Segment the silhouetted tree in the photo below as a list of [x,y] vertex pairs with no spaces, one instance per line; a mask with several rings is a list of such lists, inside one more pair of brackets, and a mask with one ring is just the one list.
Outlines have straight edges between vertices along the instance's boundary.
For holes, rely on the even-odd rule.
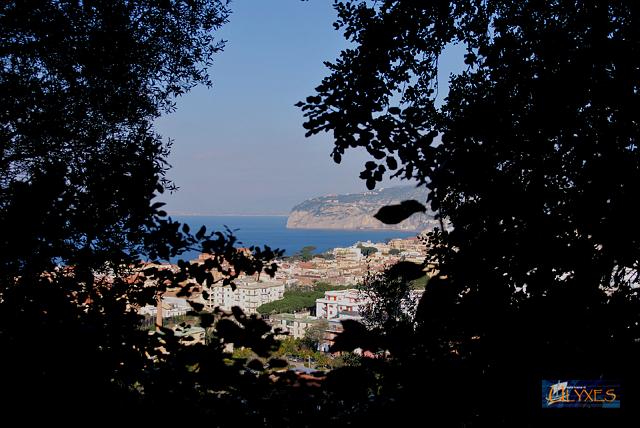
[[[308,135],[331,131],[336,141],[332,156],[337,163],[349,147],[364,147],[373,157],[360,175],[371,190],[389,170],[393,176],[416,180],[430,189],[429,203],[440,219],[451,225],[448,230],[436,229],[429,236],[429,265],[436,275],[429,282],[417,315],[422,327],[415,363],[405,365],[425,376],[404,376],[406,390],[417,391],[424,385],[437,385],[438,391],[421,397],[456,424],[503,424],[507,426],[538,425],[540,379],[561,377],[625,379],[628,403],[636,403],[638,380],[632,360],[638,356],[638,273],[640,234],[634,207],[640,188],[638,89],[640,82],[640,7],[633,1],[389,1],[335,1],[338,18],[336,26],[352,44],[329,67],[330,73],[317,88],[317,94],[298,104],[306,114]],[[466,48],[463,70],[450,76],[448,96],[439,98],[438,64],[444,50],[455,43]],[[391,224],[425,208],[416,200],[380,211],[378,218]],[[552,314],[577,321],[554,323]],[[621,415],[608,413],[613,422]]]
[[173,110],[175,98],[197,84],[211,84],[206,69],[223,44],[214,40],[212,31],[227,21],[228,9],[219,1],[194,2],[190,5],[175,1],[157,2],[135,1],[36,1],[32,2],[4,2],[0,14],[0,32],[2,64],[0,79],[0,100],[5,107],[0,116],[2,149],[0,153],[0,205],[2,209],[3,247],[12,249],[3,259],[3,272],[22,269],[27,264],[31,270],[50,269],[48,261],[99,266],[105,261],[127,256],[119,253],[128,247],[137,251],[147,228],[153,227],[161,204],[151,205],[151,199],[172,185],[164,177],[169,146],[153,129],[153,120],[162,114]]
[[390,333],[398,327],[409,327],[413,324],[417,305],[417,301],[412,298],[411,282],[402,277],[393,277],[387,272],[369,274],[358,288],[366,301],[361,310],[366,326]]
[[[223,343],[236,341],[262,355],[277,347],[264,321],[238,313],[222,315],[212,344],[188,346],[169,329],[151,337],[141,327],[136,307],[153,302],[170,286],[182,286],[188,280],[199,285],[221,281],[229,285],[240,273],[275,272],[271,259],[282,252],[252,247],[248,253],[235,250],[236,239],[229,231],[208,233],[204,227],[196,232],[168,218],[154,198],[174,186],[165,179],[169,146],[153,129],[153,120],[175,108],[175,99],[198,84],[211,85],[207,69],[224,44],[214,39],[214,31],[227,21],[227,1],[55,1],[3,2],[0,9],[0,250],[0,362],[7,372],[3,379],[3,411],[58,420],[63,417],[71,423],[88,416],[122,419],[113,409],[143,411],[162,408],[178,397],[196,408],[209,392],[228,382],[242,385],[241,369],[225,364]],[[166,261],[194,248],[212,256],[200,264],[180,261],[178,272],[145,265],[141,261]],[[200,324],[210,328],[215,316],[204,313]]]

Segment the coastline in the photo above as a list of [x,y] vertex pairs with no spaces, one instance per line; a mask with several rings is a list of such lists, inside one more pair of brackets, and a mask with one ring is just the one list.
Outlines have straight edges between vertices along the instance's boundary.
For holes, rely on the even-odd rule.
[[344,228],[340,227],[330,228],[304,227],[292,227],[286,226],[286,230],[302,230],[325,231],[329,231],[333,232],[338,231],[373,232],[383,232],[388,231],[393,232],[414,233],[419,234],[423,232],[428,229],[421,230],[419,229],[387,228]]
[[[233,231],[239,245],[246,246],[260,246],[267,245],[272,248],[284,249],[287,255],[294,254],[306,246],[316,246],[316,252],[324,252],[335,247],[345,247],[359,241],[383,242],[387,239],[414,237],[418,235],[419,231],[383,229],[313,229],[309,228],[301,229],[286,228],[287,217],[283,216],[182,216],[173,219],[189,224],[192,230],[197,230],[200,226],[205,225],[208,231],[223,230],[226,225]],[[196,252],[192,254],[185,254],[183,258],[197,257]]]
[[212,214],[194,213],[190,213],[192,212],[187,213],[175,211],[167,211],[168,215],[180,217],[288,217],[288,214]]

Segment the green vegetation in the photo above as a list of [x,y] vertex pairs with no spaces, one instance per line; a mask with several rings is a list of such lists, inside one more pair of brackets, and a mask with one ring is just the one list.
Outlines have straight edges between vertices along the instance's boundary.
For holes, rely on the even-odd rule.
[[262,305],[257,308],[258,313],[263,314],[286,313],[292,313],[314,307],[316,299],[323,297],[325,291],[347,289],[347,286],[332,285],[324,282],[319,282],[309,289],[300,289],[285,291],[283,299],[267,303]]
[[313,253],[316,249],[316,247],[314,246],[304,246],[300,251],[300,258],[304,261],[308,261],[312,259],[313,257]]
[[312,368],[316,368],[333,369],[350,365],[355,366],[360,365],[360,357],[354,354],[348,352],[336,357],[316,350],[317,343],[311,343],[306,339],[297,339],[292,337],[288,337],[281,341],[280,349],[272,355],[276,358],[298,361],[307,366],[310,361]]
[[318,345],[320,344],[324,337],[326,331],[328,327],[328,321],[323,319],[316,324],[309,326],[306,330],[302,342],[304,345],[311,349],[318,349]]
[[327,253],[317,254],[313,256],[316,257],[326,260],[334,260],[335,258],[335,256],[330,252],[325,252]]
[[259,358],[255,352],[254,352],[249,348],[241,347],[234,348],[234,349],[232,353],[232,358],[235,359],[239,359],[250,360]]
[[295,291],[285,291],[283,299],[264,304],[257,308],[258,313],[262,314],[277,313],[284,313],[297,312],[311,307],[315,305],[315,300],[323,295],[322,293],[314,291],[310,292],[294,290]]
[[[280,341],[280,347],[271,356],[272,359],[283,359],[289,361],[289,368],[294,367],[291,363],[295,362],[303,364],[304,366],[319,369],[334,369],[346,366],[359,366],[361,363],[361,356],[349,352],[345,352],[338,356],[333,356],[317,350],[317,344],[304,339],[297,339],[293,337],[287,337]],[[242,361],[259,361],[262,365],[267,366],[270,358],[262,357],[258,355],[249,348],[239,347],[232,352],[231,360]]]
[[316,250],[316,246],[304,246],[301,250],[289,257],[290,260],[293,260],[310,261],[313,257],[318,256],[312,253]]
[[412,289],[417,290],[423,290],[427,287],[426,286],[429,281],[429,275],[425,275],[422,277],[414,280],[410,282],[410,285]]
[[304,246],[301,250],[290,256],[286,257],[288,259],[292,261],[309,261],[315,258],[320,258],[326,260],[332,260],[336,258],[331,252],[319,253],[316,254],[312,253],[316,250],[316,246]]
[[392,248],[394,249],[389,250],[389,254],[392,255],[398,255],[402,252],[398,249],[396,248]]
[[322,281],[317,281],[311,288],[315,291],[319,291],[323,293],[326,291],[340,290],[344,290],[350,288],[349,286],[341,285],[337,285],[329,283]]
[[[163,327],[169,328],[171,329],[183,323],[189,325],[198,326],[200,322],[199,316],[193,315],[178,315],[170,317],[163,319]],[[141,320],[140,324],[140,328],[146,331],[152,331],[156,329],[155,321],[155,316],[147,315]]]
[[363,256],[367,257],[377,252],[378,251],[377,248],[368,246],[364,246],[361,244],[360,244],[356,247],[359,248]]

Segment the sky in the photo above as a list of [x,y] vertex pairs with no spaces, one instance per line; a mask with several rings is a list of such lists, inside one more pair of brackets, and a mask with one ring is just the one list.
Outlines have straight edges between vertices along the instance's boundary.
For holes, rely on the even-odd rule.
[[[314,89],[328,72],[323,62],[334,60],[348,44],[332,26],[335,16],[331,0],[312,0],[305,2],[298,0],[235,0],[231,5],[230,22],[217,32],[218,37],[227,41],[224,51],[215,56],[211,72],[213,88],[198,87],[177,100],[177,111],[156,120],[156,129],[162,136],[174,140],[169,162],[172,167],[167,176],[180,189],[172,194],[165,193],[160,199],[167,203],[167,210],[174,214],[225,215],[286,215],[292,207],[306,199],[333,193],[349,193],[367,191],[364,182],[358,177],[368,157],[365,151],[349,150],[338,165],[329,156],[333,146],[331,133],[305,138],[302,112],[293,104],[314,94]],[[395,180],[383,182],[384,187],[407,183]]]

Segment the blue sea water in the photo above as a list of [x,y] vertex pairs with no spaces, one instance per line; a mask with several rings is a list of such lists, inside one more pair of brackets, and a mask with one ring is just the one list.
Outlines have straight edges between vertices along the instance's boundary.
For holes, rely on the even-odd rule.
[[[268,245],[272,248],[284,249],[286,255],[292,255],[305,246],[316,246],[314,253],[321,253],[336,247],[347,247],[359,241],[383,242],[389,239],[416,236],[416,232],[385,230],[343,230],[321,229],[286,229],[287,217],[283,216],[171,216],[176,220],[188,224],[193,231],[197,230],[203,225],[207,227],[207,231],[223,231],[225,225],[231,229],[241,242],[240,246],[263,245]],[[183,254],[182,258],[189,259],[197,257],[197,253]]]

